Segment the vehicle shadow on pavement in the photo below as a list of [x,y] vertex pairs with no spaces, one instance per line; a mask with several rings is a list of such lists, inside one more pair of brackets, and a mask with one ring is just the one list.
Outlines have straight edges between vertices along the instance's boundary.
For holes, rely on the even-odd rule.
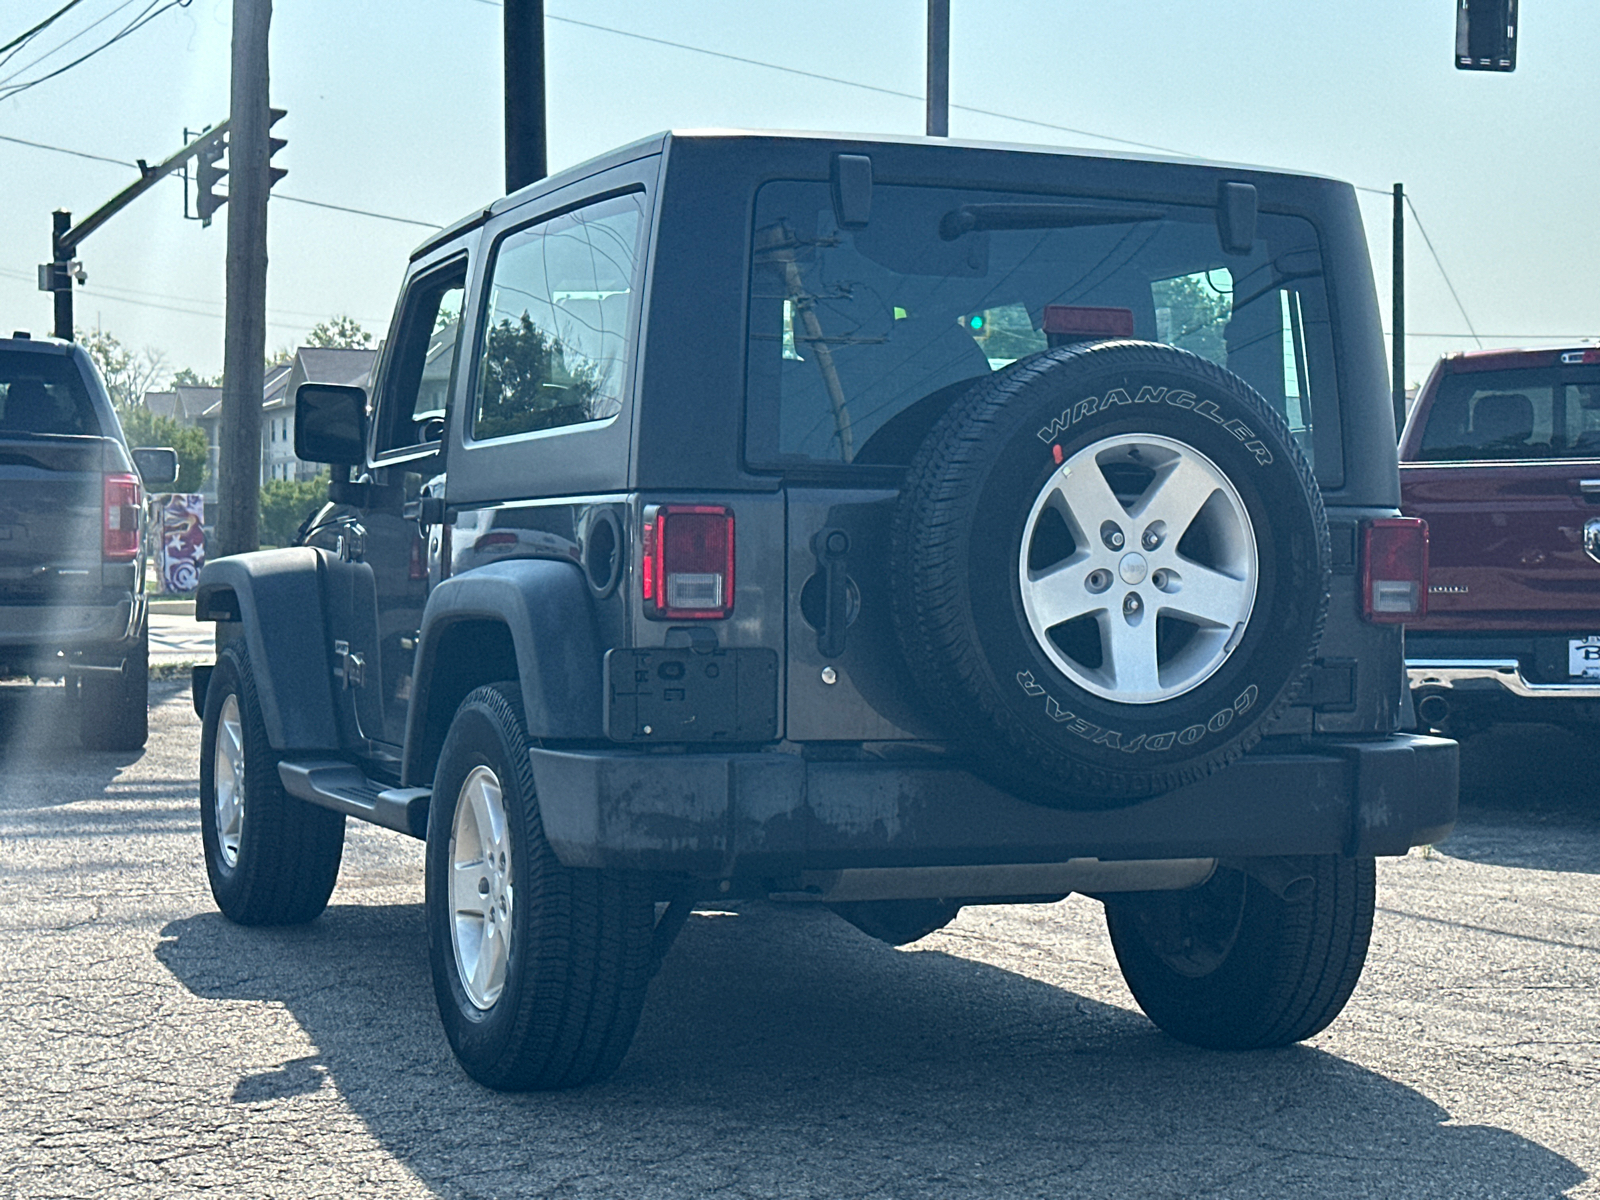
[[766,908],[692,919],[652,986],[639,1034],[619,1073],[606,1083],[562,1094],[499,1095],[471,1083],[454,1063],[436,1020],[420,906],[337,906],[302,930],[248,930],[207,914],[168,923],[156,957],[199,998],[284,1004],[320,1052],[238,1080],[233,1102],[263,1104],[332,1084],[389,1154],[440,1196],[796,1196],[1166,1196],[1212,1194],[1239,1197],[1394,1195],[1409,1200],[1556,1196],[1587,1178],[1570,1160],[1502,1128],[1445,1124],[1452,1115],[1416,1091],[1313,1047],[1234,1055],[1197,1051],[1162,1036],[1138,1013],[939,950],[895,952],[821,911]]
[[121,769],[141,758],[143,751],[89,751],[81,748],[78,731],[79,713],[66,689],[58,684],[31,684],[19,681],[0,682],[0,804],[9,807],[30,794],[30,785],[36,782],[52,804],[66,802],[58,781],[46,786],[43,778],[68,764],[82,778],[84,788],[99,792],[116,777]]
[[1480,863],[1518,868],[1600,874],[1600,738],[1549,725],[1501,725],[1466,740],[1461,749],[1461,815],[1454,833],[1440,848],[1450,856]]

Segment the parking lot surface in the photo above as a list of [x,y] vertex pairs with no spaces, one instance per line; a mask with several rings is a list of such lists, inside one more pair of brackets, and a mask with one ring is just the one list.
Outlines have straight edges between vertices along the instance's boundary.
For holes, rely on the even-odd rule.
[[1497,731],[1465,747],[1463,823],[1446,845],[1379,864],[1379,913],[1366,974],[1344,1016],[1308,1045],[1236,1056],[1194,1050],[1160,1035],[1135,1008],[1114,965],[1097,903],[1077,896],[1054,906],[968,909],[949,929],[897,952],[823,912],[763,905],[693,917],[652,986],[641,1030],[620,1072],[605,1084],[557,1095],[500,1096],[472,1084],[453,1061],[435,1016],[422,918],[421,844],[352,822],[340,884],[327,913],[304,929],[238,929],[214,912],[201,861],[196,802],[197,722],[179,683],[155,684],[151,747],[141,755],[81,752],[59,687],[0,686],[0,1195],[29,1197],[230,1196],[273,1197],[1407,1197],[1600,1197],[1600,798],[1596,753],[1572,736],[1534,728]]

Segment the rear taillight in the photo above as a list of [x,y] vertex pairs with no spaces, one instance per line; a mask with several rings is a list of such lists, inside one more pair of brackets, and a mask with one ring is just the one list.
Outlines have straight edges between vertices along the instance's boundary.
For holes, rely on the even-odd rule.
[[135,558],[139,549],[140,523],[140,509],[142,502],[142,491],[139,479],[133,474],[109,474],[104,477],[103,490],[103,558],[110,560],[125,560]]
[[1418,518],[1378,518],[1363,523],[1362,568],[1362,606],[1364,618],[1373,622],[1398,623],[1420,619],[1427,614],[1428,533],[1426,522]]
[[654,620],[716,619],[728,617],[733,610],[735,545],[733,511],[721,506],[663,505],[646,508],[644,515],[641,590],[645,614]]

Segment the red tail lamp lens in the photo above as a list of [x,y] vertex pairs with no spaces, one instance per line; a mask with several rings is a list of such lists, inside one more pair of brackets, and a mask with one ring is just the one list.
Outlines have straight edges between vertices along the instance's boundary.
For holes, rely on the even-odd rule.
[[646,510],[643,540],[642,594],[647,615],[659,620],[718,619],[728,617],[733,610],[735,545],[733,512],[720,506],[661,505]]
[[141,484],[137,476],[130,474],[109,474],[104,477],[103,494],[103,558],[110,560],[126,560],[136,557],[139,549],[140,523],[139,519],[142,496]]
[[1363,617],[1371,622],[1400,623],[1425,617],[1427,609],[1428,534],[1426,522],[1417,518],[1380,518],[1363,523],[1362,586]]

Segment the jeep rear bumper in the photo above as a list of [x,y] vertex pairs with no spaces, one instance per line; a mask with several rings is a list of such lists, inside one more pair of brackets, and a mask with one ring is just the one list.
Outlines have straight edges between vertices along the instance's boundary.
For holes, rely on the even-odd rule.
[[1061,863],[1074,859],[1176,859],[1320,854],[1393,855],[1446,838],[1455,823],[1458,787],[1457,744],[1435,737],[1398,735],[1385,738],[1269,746],[1195,785],[1131,806],[1102,811],[1068,811],[1029,804],[990,785],[960,765],[933,760],[815,760],[788,753],[648,754],[627,751],[534,749],[530,756],[544,831],[561,862],[574,867],[612,867],[680,872],[703,878],[780,882],[806,872],[878,867]]

